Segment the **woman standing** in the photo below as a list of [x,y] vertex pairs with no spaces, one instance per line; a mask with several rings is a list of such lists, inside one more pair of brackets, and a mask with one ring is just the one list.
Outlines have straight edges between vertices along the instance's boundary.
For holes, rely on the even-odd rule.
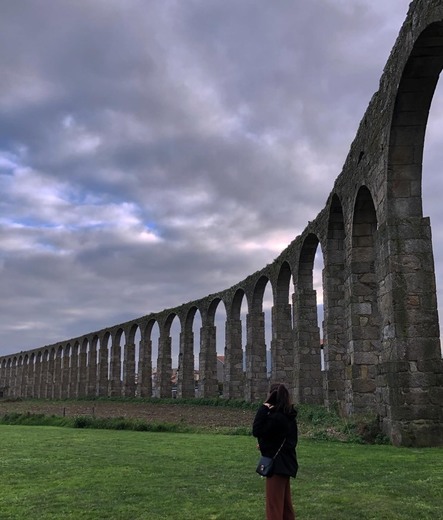
[[262,455],[273,458],[278,453],[274,461],[272,476],[266,477],[266,520],[295,520],[295,515],[292,503],[290,484],[290,477],[296,477],[298,466],[296,455],[296,449],[298,434],[296,418],[297,413],[291,403],[288,390],[284,384],[272,384],[270,390],[269,395],[265,402],[261,405],[256,414],[253,425],[253,435],[258,438],[259,449]]

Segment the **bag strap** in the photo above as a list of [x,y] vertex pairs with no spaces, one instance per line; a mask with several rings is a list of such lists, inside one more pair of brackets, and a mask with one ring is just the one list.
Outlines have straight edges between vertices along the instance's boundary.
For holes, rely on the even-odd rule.
[[274,454],[273,460],[275,459],[281,450],[283,446],[286,441],[286,438],[285,438],[282,443],[275,455]]

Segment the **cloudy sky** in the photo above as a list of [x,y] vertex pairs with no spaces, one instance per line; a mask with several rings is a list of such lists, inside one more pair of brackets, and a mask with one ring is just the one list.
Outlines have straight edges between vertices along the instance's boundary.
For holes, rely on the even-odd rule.
[[[0,271],[0,355],[60,341],[226,289],[273,260],[321,210],[340,170],[407,12],[408,0],[116,0],[24,0],[0,3]],[[437,220],[440,205],[437,164],[443,160],[438,144],[443,117],[437,94],[429,125],[424,180],[425,213]],[[434,227],[436,263],[443,238]]]

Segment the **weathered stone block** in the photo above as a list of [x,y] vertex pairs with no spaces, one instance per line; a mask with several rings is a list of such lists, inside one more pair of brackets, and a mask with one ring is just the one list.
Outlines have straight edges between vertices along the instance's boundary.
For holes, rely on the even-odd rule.
[[426,363],[430,362],[433,367],[438,366],[435,361],[436,359],[436,355],[439,349],[439,341],[436,336],[435,339],[423,338],[422,336],[418,338],[411,338],[409,344],[406,348],[407,355],[407,359],[418,363],[419,370],[428,371]]
[[391,406],[390,411],[391,418],[394,420],[409,421],[429,420],[438,422],[441,418],[441,407],[434,405],[405,405],[403,404],[399,406]]
[[354,364],[359,365],[374,365],[379,362],[378,361],[378,356],[376,353],[372,352],[354,352],[353,359]]
[[424,390],[421,388],[412,388],[408,390],[410,391],[405,391],[401,392],[402,399],[404,406],[415,405],[426,406],[429,402],[430,396],[429,392]]
[[423,372],[439,374],[443,374],[443,360],[440,358],[431,358],[429,359],[419,359],[416,364],[419,371]]
[[367,379],[354,379],[353,382],[353,388],[354,392],[365,393],[374,393],[376,388],[375,383],[375,381]]
[[415,420],[417,421],[399,421],[395,420],[387,424],[387,428],[386,432],[390,434],[394,445],[408,447],[418,447],[441,446],[443,445],[443,426],[441,422],[435,421]]
[[368,315],[372,314],[372,304],[367,302],[365,303],[354,304],[353,307],[354,312],[358,314],[359,315]]
[[427,388],[432,387],[436,385],[436,378],[435,374],[431,373],[414,372],[412,373],[405,373],[399,374],[398,379],[398,386],[406,388]]
[[333,380],[329,379],[328,382],[328,391],[331,392],[340,392],[344,391],[345,385],[343,380]]
[[443,386],[440,386],[432,388],[429,391],[429,399],[432,404],[440,406],[443,411]]

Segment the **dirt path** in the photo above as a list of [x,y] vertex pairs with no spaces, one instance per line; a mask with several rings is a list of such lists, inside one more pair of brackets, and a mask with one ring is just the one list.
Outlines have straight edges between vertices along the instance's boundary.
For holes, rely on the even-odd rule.
[[122,417],[143,419],[150,422],[177,423],[193,426],[202,426],[211,429],[219,427],[251,427],[255,412],[251,410],[244,410],[235,408],[177,404],[120,402],[106,401],[79,401],[75,402],[63,401],[33,401],[18,401],[14,402],[0,401],[0,415],[13,412],[64,416],[77,416],[82,415],[100,417]]

